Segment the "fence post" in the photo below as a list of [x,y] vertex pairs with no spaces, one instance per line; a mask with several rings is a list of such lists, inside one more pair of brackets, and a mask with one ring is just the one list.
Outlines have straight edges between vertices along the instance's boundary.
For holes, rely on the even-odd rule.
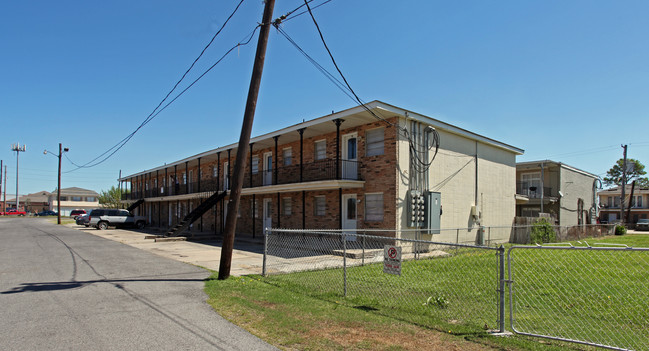
[[367,233],[365,233],[363,234],[362,253],[362,261],[361,265],[364,266],[365,254],[365,234]]
[[500,334],[505,332],[505,280],[506,282],[505,273],[505,249],[502,244],[498,249],[498,253],[497,253],[499,264],[499,286],[498,288],[499,296],[498,326]]
[[346,298],[347,292],[347,284],[346,255],[346,236],[344,232],[342,233],[343,247],[343,264],[344,284],[344,295]]
[[268,235],[270,231],[268,228],[264,231],[264,248],[263,259],[262,272],[262,276],[266,277],[267,263],[268,241]]

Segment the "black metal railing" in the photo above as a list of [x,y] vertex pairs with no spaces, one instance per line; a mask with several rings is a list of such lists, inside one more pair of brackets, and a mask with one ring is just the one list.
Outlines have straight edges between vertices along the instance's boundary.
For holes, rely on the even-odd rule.
[[[335,159],[326,159],[309,163],[284,166],[269,170],[260,170],[252,175],[247,168],[244,178],[243,188],[251,188],[272,185],[278,185],[317,181],[342,179],[343,180],[361,180],[360,171],[360,161],[341,160],[337,168]],[[223,179],[213,178],[209,179],[202,179],[200,183],[194,182],[187,184],[175,184],[157,189],[151,189],[144,191],[138,191],[122,194],[122,200],[136,200],[145,197],[156,197],[182,195],[203,192],[224,191],[226,184]]]
[[541,192],[541,187],[533,183],[525,182],[517,182],[516,187],[516,192],[517,194],[526,196],[531,199],[539,199],[543,196],[544,197],[554,197],[556,196],[553,191],[552,187],[543,187],[543,192]]

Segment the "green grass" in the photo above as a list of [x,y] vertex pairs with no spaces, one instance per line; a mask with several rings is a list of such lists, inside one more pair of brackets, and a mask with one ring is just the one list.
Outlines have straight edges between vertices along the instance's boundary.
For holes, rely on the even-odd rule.
[[[332,269],[257,277],[234,278],[224,281],[209,280],[206,287],[212,305],[223,315],[272,343],[287,349],[331,350],[336,349],[430,349],[421,345],[404,346],[409,334],[423,333],[433,335],[446,349],[458,342],[469,342],[460,348],[483,347],[505,349],[583,349],[583,346],[520,336],[501,338],[488,335],[484,328],[495,329],[497,316],[497,256],[494,250],[447,250],[449,256],[403,262],[402,276],[383,274],[381,263],[347,268],[347,295],[344,297],[343,269]],[[649,271],[649,252],[630,251],[521,249],[512,249],[515,327],[520,331],[637,349],[649,349],[649,285],[646,278]],[[636,247],[649,247],[649,235],[626,235],[586,240],[592,247],[596,243],[623,243]],[[385,326],[397,326],[390,337],[384,336]],[[384,331],[374,337],[358,338],[357,335],[373,335],[374,330]],[[509,294],[507,294],[506,316],[509,331]],[[357,340],[349,345],[343,341]]]
[[342,299],[321,299],[310,294],[267,283],[264,277],[256,276],[234,277],[221,281],[216,279],[216,273],[206,281],[205,290],[209,297],[208,301],[217,312],[229,320],[281,349],[290,350],[442,350],[450,349],[461,350],[554,350],[581,349],[568,344],[553,341],[540,343],[535,339],[524,337],[511,337],[507,338],[488,335],[484,330],[463,333],[450,330],[440,330],[377,313],[363,305],[356,305]]

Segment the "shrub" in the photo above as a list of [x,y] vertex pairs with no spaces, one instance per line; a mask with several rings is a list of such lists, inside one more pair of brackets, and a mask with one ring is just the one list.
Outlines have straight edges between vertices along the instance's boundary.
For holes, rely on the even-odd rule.
[[616,225],[615,228],[615,235],[623,235],[627,233],[627,228],[623,225]]
[[556,234],[551,224],[545,218],[541,218],[533,223],[531,230],[530,239],[531,244],[537,244],[555,242],[556,240]]

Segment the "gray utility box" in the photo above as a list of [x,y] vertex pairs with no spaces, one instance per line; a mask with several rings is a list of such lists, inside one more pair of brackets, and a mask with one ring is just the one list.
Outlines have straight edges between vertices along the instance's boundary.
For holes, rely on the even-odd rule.
[[437,192],[410,190],[407,201],[408,215],[408,227],[427,229],[430,234],[440,234],[440,226],[442,209],[441,204],[441,193]]

